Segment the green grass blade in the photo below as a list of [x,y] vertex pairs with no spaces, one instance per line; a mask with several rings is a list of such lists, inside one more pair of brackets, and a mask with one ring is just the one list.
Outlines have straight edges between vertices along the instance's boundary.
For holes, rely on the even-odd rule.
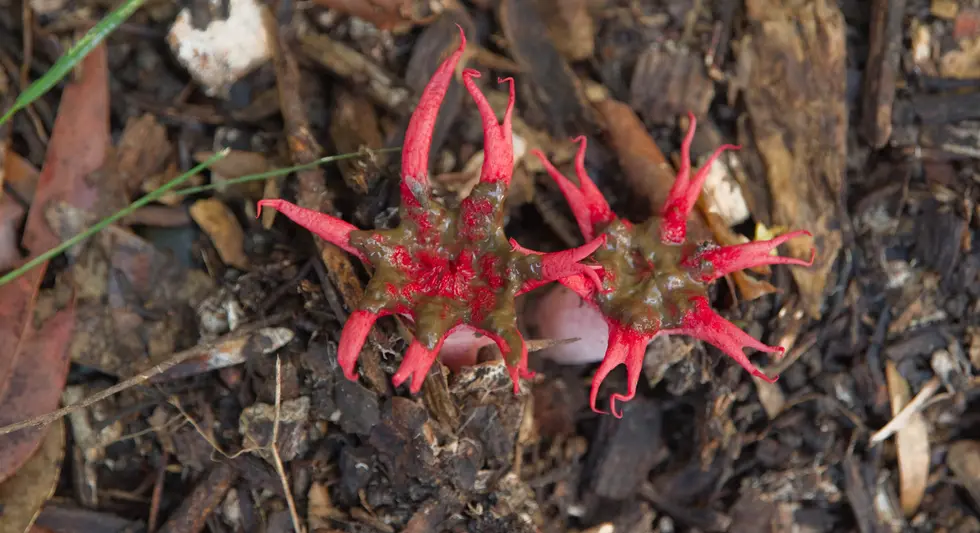
[[229,150],[225,149],[215,154],[207,160],[175,178],[162,186],[138,199],[125,208],[102,220],[63,242],[58,246],[41,254],[0,278],[0,286],[7,284],[30,270],[62,253],[69,248],[83,241],[127,215],[157,199],[178,186],[196,174],[204,170],[217,161],[227,156]]
[[0,119],[0,127],[11,119],[15,113],[25,108],[51,89],[62,79],[89,53],[97,46],[113,31],[126,20],[143,4],[146,0],[128,0],[100,21],[60,58],[42,77],[35,81],[18,96],[11,107]]
[[[316,167],[323,164],[348,159],[356,158],[365,155],[363,152],[354,152],[345,154],[326,156],[309,163],[277,169],[265,172],[243,176],[218,183],[180,189],[174,192],[175,194],[186,195],[194,194],[249,182],[271,178],[285,176],[291,173]],[[401,151],[400,147],[371,150],[368,153],[380,154]]]

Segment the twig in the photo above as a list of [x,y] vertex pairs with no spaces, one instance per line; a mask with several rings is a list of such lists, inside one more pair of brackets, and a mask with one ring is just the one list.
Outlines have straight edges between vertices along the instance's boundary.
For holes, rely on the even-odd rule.
[[147,529],[149,533],[155,533],[159,514],[161,500],[168,462],[169,462],[169,454],[165,449],[161,455],[160,464],[156,473],[156,477],[151,498],[150,510],[147,525]]
[[214,451],[218,453],[227,459],[232,460],[246,453],[263,449],[263,447],[250,447],[244,448],[232,454],[227,453],[214,439],[209,433],[205,432],[203,428],[185,411],[180,403],[178,398],[173,397],[168,401],[173,407],[177,409],[187,423],[189,423],[202,438],[212,447]]
[[0,436],[26,429],[45,426],[69,414],[99,402],[134,386],[139,385],[181,363],[199,356],[226,342],[250,335],[262,328],[280,321],[287,317],[289,313],[280,313],[257,321],[241,328],[234,333],[222,337],[216,340],[175,354],[169,359],[111,387],[90,396],[80,402],[62,408],[52,412],[6,426],[0,428]]
[[276,362],[275,412],[271,443],[270,444],[275,467],[281,481],[294,527],[297,533],[304,533],[305,529],[302,526],[297,512],[295,503],[278,449],[277,441],[281,416],[281,388],[282,384],[281,373],[281,359],[277,355]]
[[869,447],[872,447],[887,439],[906,425],[913,413],[921,411],[924,405],[935,393],[941,387],[941,380],[935,376],[928,381],[914,398],[894,417],[883,427],[870,437]]
[[263,446],[244,448],[233,454],[227,453],[182,407],[177,398],[172,398],[170,402],[183,416],[186,420],[209,445],[217,452],[229,460],[234,459],[243,454],[263,450],[269,451],[273,459],[273,463],[281,482],[295,531],[299,533],[304,533],[292,494],[282,460],[278,450],[278,437],[281,418],[281,392],[282,388],[281,365],[281,359],[277,355],[276,360],[276,378],[274,419],[272,435],[269,443]]

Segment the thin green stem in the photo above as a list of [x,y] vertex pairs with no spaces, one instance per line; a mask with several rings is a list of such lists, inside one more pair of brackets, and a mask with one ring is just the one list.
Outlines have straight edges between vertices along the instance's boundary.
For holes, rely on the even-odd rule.
[[[323,164],[342,160],[355,158],[364,155],[361,151],[345,154],[326,156],[309,163],[277,169],[265,172],[247,175],[217,183],[181,189],[174,191],[175,194],[188,195],[264,179],[286,176],[291,173],[316,167]],[[370,150],[369,153],[388,153],[400,151],[400,147]]]
[[0,119],[0,126],[6,123],[19,111],[30,105],[53,87],[69,73],[74,67],[112,32],[135,12],[146,0],[129,0],[101,20],[68,50],[42,77],[35,81],[18,96],[10,109],[6,111]]
[[7,284],[28,271],[59,255],[69,248],[83,241],[117,221],[164,195],[196,174],[204,170],[219,160],[227,156],[229,149],[224,149],[190,170],[176,177],[159,188],[134,201],[130,205],[102,220],[63,242],[58,246],[47,251],[30,260],[23,265],[0,278],[0,286]]

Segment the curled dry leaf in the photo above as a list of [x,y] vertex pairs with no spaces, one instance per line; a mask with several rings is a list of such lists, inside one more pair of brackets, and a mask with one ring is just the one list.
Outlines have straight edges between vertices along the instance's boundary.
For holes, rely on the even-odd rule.
[[[110,141],[109,122],[108,60],[104,46],[98,46],[84,59],[81,78],[65,88],[32,205],[25,225],[23,244],[34,257],[58,245],[62,239],[46,222],[46,210],[60,202],[66,202],[82,210],[94,206],[98,193],[85,178],[103,164]],[[0,288],[0,346],[4,347],[4,356],[0,358],[0,425],[7,425],[53,410],[57,407],[67,375],[69,361],[68,344],[75,321],[74,300],[69,294],[66,306],[45,319],[35,316],[35,305],[46,267],[46,262]],[[0,481],[17,471],[39,446],[43,433],[37,429],[0,436]]]
[[0,533],[23,533],[31,528],[45,502],[52,496],[57,486],[65,450],[65,431],[63,422],[59,420],[47,429],[38,451],[20,468],[16,474],[0,484],[0,509],[2,509],[2,520],[0,520]]
[[[907,423],[895,434],[897,451],[900,483],[900,502],[905,515],[910,518],[917,510],[923,499],[928,483],[930,461],[929,426],[922,412],[915,412],[909,417]],[[886,364],[886,375],[891,403],[892,416],[897,416],[911,399],[909,384],[899,372],[894,362],[889,360]]]

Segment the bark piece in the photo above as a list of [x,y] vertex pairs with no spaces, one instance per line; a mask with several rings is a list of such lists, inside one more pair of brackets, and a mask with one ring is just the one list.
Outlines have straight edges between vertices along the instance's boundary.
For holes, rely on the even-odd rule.
[[[804,310],[812,317],[819,318],[829,275],[843,242],[837,214],[844,180],[847,135],[845,22],[837,4],[826,0],[810,0],[789,5],[773,0],[750,0],[745,3],[749,32],[743,37],[739,68],[748,112],[740,127],[740,143],[757,152],[756,173],[766,176],[772,196],[771,220],[761,220],[768,226],[779,225],[808,228],[813,234],[813,239],[797,239],[788,244],[792,257],[804,259],[809,256],[812,244],[818,248],[813,268],[791,270],[799,289]],[[757,219],[765,214],[755,210]]]
[[617,500],[626,499],[634,493],[647,476],[660,454],[661,412],[654,401],[644,398],[637,398],[623,406],[623,418],[619,420],[609,417],[603,417],[600,423],[598,442],[593,447],[588,460],[591,467],[591,486],[597,496]]
[[702,56],[685,47],[680,47],[672,42],[665,45],[653,44],[640,55],[635,68],[630,87],[630,103],[644,118],[647,122],[655,124],[666,124],[673,123],[676,117],[684,114],[689,111],[700,117],[704,117],[715,94],[713,81],[708,77]]
[[883,147],[891,136],[892,122],[891,118],[903,35],[903,22],[906,0],[874,0],[871,13],[870,40],[870,48],[864,83],[864,94],[862,124],[862,132],[868,142],[877,149]]

